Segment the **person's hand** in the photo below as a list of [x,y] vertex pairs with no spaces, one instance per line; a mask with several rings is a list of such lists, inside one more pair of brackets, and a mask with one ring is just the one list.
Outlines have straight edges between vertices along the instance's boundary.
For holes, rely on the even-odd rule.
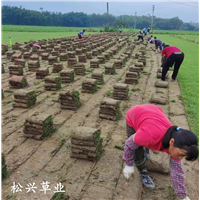
[[190,200],[190,198],[188,197],[184,198],[179,198],[179,200]]
[[134,168],[135,167],[131,166],[126,165],[123,171],[124,177],[128,180],[130,177],[134,172]]

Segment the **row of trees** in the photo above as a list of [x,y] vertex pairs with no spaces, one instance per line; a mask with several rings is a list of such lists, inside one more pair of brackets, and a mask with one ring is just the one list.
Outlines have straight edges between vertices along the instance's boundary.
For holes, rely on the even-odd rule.
[[[2,6],[2,25],[26,25],[49,26],[56,26],[79,27],[101,27],[109,23],[109,25],[115,27],[122,26],[126,28],[131,28],[135,26],[135,16],[130,15],[126,15],[116,16],[109,14],[109,19],[106,13],[101,15],[99,14],[86,14],[82,12],[71,12],[62,14],[62,13],[43,11],[43,8],[40,8],[41,12],[39,11],[28,10],[21,7],[20,8],[16,7],[6,6]],[[198,28],[188,23],[183,23],[183,21],[176,17],[170,19],[166,19],[154,17],[154,29],[171,30],[198,30]],[[151,15],[147,16],[137,16],[136,21],[136,29],[143,27],[147,27],[151,25]]]

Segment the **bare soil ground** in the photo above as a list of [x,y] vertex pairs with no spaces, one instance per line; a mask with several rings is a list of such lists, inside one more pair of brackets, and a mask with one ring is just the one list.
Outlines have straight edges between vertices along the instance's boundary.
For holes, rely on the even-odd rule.
[[[91,72],[87,72],[86,76],[76,76],[74,83],[66,84],[62,84],[62,90],[71,88],[79,91],[82,105],[77,111],[65,110],[61,110],[58,100],[59,96],[59,91],[53,92],[44,90],[44,80],[37,80],[34,76],[36,72],[29,72],[26,63],[25,74],[28,78],[29,87],[37,91],[37,100],[36,105],[29,109],[12,108],[13,98],[13,93],[4,92],[5,97],[2,101],[2,150],[6,156],[6,161],[9,173],[9,177],[3,181],[2,190],[2,200],[14,199],[21,200],[48,200],[53,199],[55,187],[60,181],[65,188],[65,197],[59,199],[82,200],[161,200],[175,200],[170,174],[163,174],[156,172],[150,172],[150,175],[155,183],[156,187],[154,190],[149,190],[143,187],[139,174],[137,170],[128,182],[125,179],[122,172],[124,165],[122,158],[123,150],[116,148],[116,145],[123,145],[126,139],[126,123],[125,119],[126,113],[130,107],[139,104],[146,104],[150,103],[151,96],[156,92],[155,82],[158,80],[156,75],[157,71],[160,66],[161,55],[154,52],[147,45],[146,52],[146,65],[137,85],[129,85],[130,97],[128,101],[121,101],[120,107],[122,114],[121,120],[115,121],[104,120],[99,118],[99,111],[100,103],[109,91],[113,93],[113,87],[116,82],[124,83],[126,73],[129,67],[134,64],[135,60],[133,56],[138,50],[141,45],[136,45],[131,57],[122,69],[117,69],[117,74],[113,75],[104,75],[105,84],[101,86],[95,94],[82,93],[81,90],[82,81],[86,78],[91,76]],[[77,126],[100,127],[103,140],[103,152],[100,158],[97,162],[92,162],[84,160],[70,158],[70,137],[71,133]],[[164,112],[174,125],[187,129],[189,128],[178,82],[171,82],[169,77],[169,87],[162,91],[167,101],[167,105],[160,105]],[[25,119],[36,111],[53,115],[53,121],[57,128],[57,131],[43,141],[24,138],[23,127]],[[190,162],[183,160],[182,163],[185,173],[186,187],[188,194],[191,200],[197,200],[199,196],[199,166],[198,161]],[[150,153],[151,159],[158,162],[164,167],[169,169],[169,157],[166,153],[151,152]],[[2,88],[8,85],[9,76],[8,67],[11,63],[4,55],[1,60],[6,62],[6,73],[2,74]],[[13,182],[18,183],[23,187],[22,192],[12,193],[11,188]],[[45,195],[42,190],[41,182],[50,182],[49,189]],[[27,193],[27,184],[35,182],[36,189]],[[109,62],[114,62],[114,58],[122,54],[127,46],[126,44]],[[41,66],[48,66],[48,62],[41,60]],[[86,69],[90,68],[89,60],[87,60]],[[100,70],[104,71],[103,65],[100,65]],[[66,69],[67,67],[67,62],[63,62]],[[59,75],[53,72],[52,76]],[[53,66],[49,66],[51,72]]]

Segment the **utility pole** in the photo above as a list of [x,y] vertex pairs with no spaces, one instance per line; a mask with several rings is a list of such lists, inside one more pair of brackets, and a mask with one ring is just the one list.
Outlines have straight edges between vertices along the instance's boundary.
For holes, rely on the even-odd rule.
[[134,29],[136,29],[136,20],[137,12],[135,12],[135,22]]
[[151,21],[152,32],[153,34],[153,21],[154,13],[155,5],[152,5],[152,23]]
[[109,27],[109,5],[107,1],[107,21]]

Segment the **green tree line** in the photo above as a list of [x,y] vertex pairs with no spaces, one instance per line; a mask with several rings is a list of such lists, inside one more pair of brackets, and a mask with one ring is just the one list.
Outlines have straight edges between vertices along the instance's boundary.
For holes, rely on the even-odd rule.
[[[111,14],[107,15],[106,13],[102,14],[88,14],[81,12],[71,12],[62,14],[61,12],[55,12],[43,11],[43,8],[40,8],[41,11],[28,10],[21,7],[2,6],[2,25],[23,25],[46,26],[54,26],[77,27],[101,27],[107,25],[115,27],[133,28],[133,27],[137,29],[150,26],[151,24],[151,16],[137,16],[137,17],[130,15],[125,15],[115,16]],[[184,30],[197,31],[200,29],[194,26],[189,23],[185,23],[177,17],[172,18],[170,19],[166,19],[154,17],[154,29],[169,30]]]

